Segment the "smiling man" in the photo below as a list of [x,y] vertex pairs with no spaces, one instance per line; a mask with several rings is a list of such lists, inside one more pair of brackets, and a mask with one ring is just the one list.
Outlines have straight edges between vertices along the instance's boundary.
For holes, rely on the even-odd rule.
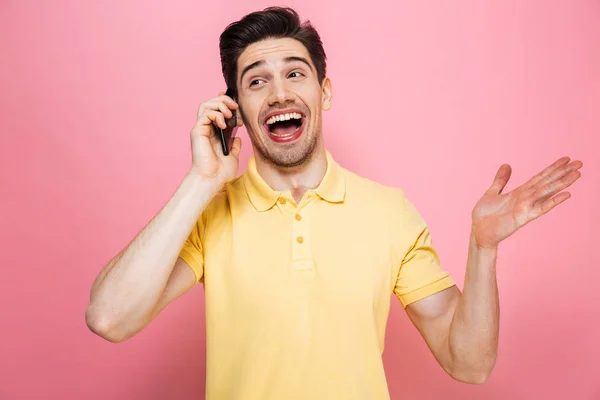
[[[86,319],[91,330],[111,342],[122,342],[144,329],[167,305],[200,282],[206,293],[207,369],[206,395],[208,399],[326,399],[363,400],[390,399],[382,359],[386,323],[392,295],[397,297],[445,372],[461,382],[483,383],[492,371],[497,353],[499,308],[495,271],[497,244],[527,223],[545,213],[570,196],[562,190],[579,178],[581,162],[562,158],[510,193],[501,194],[510,176],[510,167],[504,164],[473,210],[464,294],[441,267],[427,225],[401,189],[388,187],[358,176],[337,164],[324,145],[321,116],[332,105],[332,84],[326,73],[326,58],[319,35],[309,23],[302,24],[293,9],[271,8],[247,16],[226,28],[219,41],[224,78],[233,96],[220,95],[201,103],[191,135],[193,166],[172,198],[139,235],[102,270],[93,284]],[[232,142],[230,155],[224,155],[213,125],[226,129],[225,120],[236,113],[245,124],[255,152],[245,173],[238,177],[239,137]]]

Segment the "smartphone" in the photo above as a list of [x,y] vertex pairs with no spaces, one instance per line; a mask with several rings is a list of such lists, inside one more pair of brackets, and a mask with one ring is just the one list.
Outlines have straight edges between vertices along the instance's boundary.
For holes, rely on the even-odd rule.
[[[227,128],[223,129],[218,126],[214,123],[213,124],[222,146],[223,154],[225,155],[229,155],[233,141],[236,135],[238,127],[237,114],[236,110],[231,110],[233,114],[233,118],[225,118],[225,121]],[[228,88],[225,94],[230,97],[237,102],[237,100],[234,96],[234,92],[232,89]]]

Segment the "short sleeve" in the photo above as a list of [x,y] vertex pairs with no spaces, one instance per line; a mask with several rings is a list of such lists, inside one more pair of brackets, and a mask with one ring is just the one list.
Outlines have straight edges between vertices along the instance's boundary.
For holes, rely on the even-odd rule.
[[203,218],[201,217],[193,227],[180,252],[179,257],[183,259],[192,269],[196,277],[196,283],[202,281],[204,269],[204,261],[202,239],[204,228]]
[[397,277],[394,292],[405,309],[411,303],[412,303],[441,291],[456,284],[447,272],[442,269],[438,255],[432,243],[432,239],[426,223],[413,205],[403,195],[400,223],[403,253],[401,259],[401,263]]

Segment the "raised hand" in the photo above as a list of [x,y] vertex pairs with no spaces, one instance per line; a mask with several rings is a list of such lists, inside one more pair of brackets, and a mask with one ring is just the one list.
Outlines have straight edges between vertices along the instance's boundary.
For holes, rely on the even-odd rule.
[[[239,155],[241,148],[241,138],[235,138],[229,155],[224,156],[221,145],[214,128],[213,123],[225,129],[225,118],[231,118],[239,107],[233,99],[219,92],[219,96],[200,103],[196,123],[191,132],[192,162],[192,171],[208,179],[216,179],[220,185],[236,177],[239,165]],[[238,125],[242,124],[242,118],[238,118]]]
[[472,234],[478,247],[485,248],[495,248],[503,240],[531,221],[547,213],[555,207],[571,197],[570,193],[562,191],[580,178],[581,174],[579,170],[584,164],[578,160],[571,162],[569,157],[562,157],[525,183],[509,193],[501,194],[511,175],[511,167],[505,164],[500,167],[491,186],[477,203],[472,211]]

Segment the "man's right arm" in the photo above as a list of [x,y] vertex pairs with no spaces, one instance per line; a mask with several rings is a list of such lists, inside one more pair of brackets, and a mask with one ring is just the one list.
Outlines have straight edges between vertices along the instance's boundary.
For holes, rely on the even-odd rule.
[[171,199],[126,248],[117,255],[98,275],[92,287],[90,295],[90,303],[86,311],[86,323],[93,332],[112,342],[120,342],[131,337],[140,331],[170,302],[186,292],[196,284],[196,277],[191,268],[178,256],[185,241],[204,210],[219,189],[218,183],[191,172],[185,178]]
[[221,148],[220,140],[216,136],[213,124],[226,129],[225,118],[231,118],[238,105],[233,99],[222,94],[204,102],[199,107],[196,123],[191,132],[192,168],[170,200],[125,249],[112,259],[96,278],[90,293],[90,301],[85,314],[87,326],[95,333],[112,342],[121,342],[141,331],[166,305],[189,290],[197,281],[196,275],[183,259],[178,257],[190,233],[211,200],[225,183],[237,175],[241,145],[240,137],[234,139],[229,155],[225,156]]

